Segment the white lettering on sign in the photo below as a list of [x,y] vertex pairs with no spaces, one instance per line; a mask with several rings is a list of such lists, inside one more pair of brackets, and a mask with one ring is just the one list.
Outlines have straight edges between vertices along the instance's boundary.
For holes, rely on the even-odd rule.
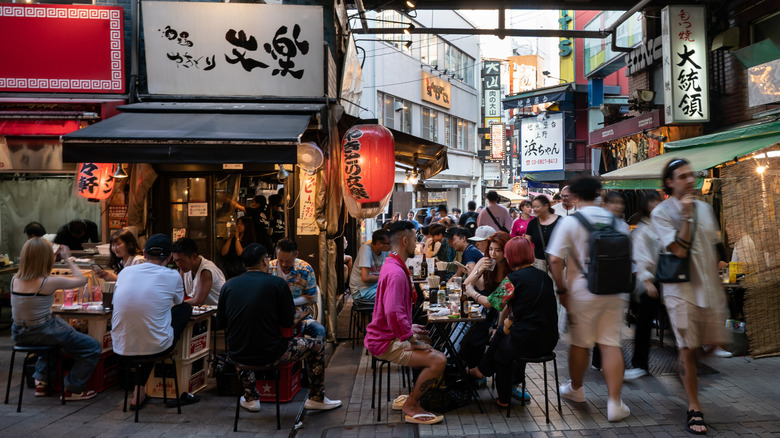
[[654,124],[653,123],[653,117],[648,117],[638,121],[638,127],[642,128],[643,127]]
[[662,47],[663,37],[661,36],[650,40],[645,39],[640,47],[630,52],[625,56],[625,60],[627,68],[627,74],[632,75],[651,66],[655,61],[662,58]]
[[562,113],[557,113],[542,121],[538,121],[536,116],[522,119],[520,164],[522,172],[554,171],[564,171],[564,150],[563,146],[564,134],[564,121]]
[[610,129],[602,132],[602,138],[604,138],[610,136],[614,134],[614,130]]
[[223,163],[222,168],[223,166],[223,170],[242,170],[243,168],[243,164],[239,163]]

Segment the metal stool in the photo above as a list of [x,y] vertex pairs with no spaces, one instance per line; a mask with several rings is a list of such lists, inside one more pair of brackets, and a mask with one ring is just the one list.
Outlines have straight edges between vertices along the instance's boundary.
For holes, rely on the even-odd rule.
[[[14,345],[12,349],[5,399],[3,404],[8,404],[15,356],[16,352],[21,352],[25,354],[23,362],[23,367],[17,408],[17,412],[21,412],[22,396],[23,398],[26,369],[28,359],[27,354],[34,353],[38,355],[46,355],[48,363],[48,382],[47,393],[52,388],[51,372],[52,368],[57,366],[56,360],[51,360],[59,358],[60,354],[61,346],[58,345],[50,346]],[[58,370],[59,377],[62,390],[62,404],[65,405],[65,400],[64,373],[60,370]]]
[[[515,359],[527,363],[543,363],[544,368],[545,408],[546,422],[550,424],[549,413],[548,387],[547,376],[547,362],[553,361],[553,364],[555,376],[555,386],[557,394],[558,407],[559,413],[562,411],[560,395],[559,381],[558,377],[556,356],[554,352],[549,355],[538,357],[522,357]],[[526,393],[526,376],[524,372],[522,386],[523,395]],[[510,397],[507,407],[507,418],[510,418],[511,401],[512,397]],[[525,397],[521,401],[521,405],[525,405]]]
[[352,349],[354,350],[356,342],[359,338],[361,332],[365,332],[365,328],[372,318],[374,307],[374,303],[357,303],[354,301],[350,312],[349,327],[349,336],[352,341]]
[[[138,422],[141,401],[140,396],[140,388],[141,384],[138,370],[142,364],[160,361],[164,367],[166,359],[170,359],[174,372],[174,386],[176,394],[176,398],[178,414],[181,414],[181,408],[179,394],[178,375],[177,377],[175,361],[173,354],[176,343],[167,350],[153,355],[133,356],[123,356],[126,362],[125,367],[128,373],[126,379],[123,412],[127,412],[127,402],[129,390],[129,374],[131,370],[135,370],[136,401],[138,404],[135,413],[135,422]],[[166,378],[167,372],[163,371],[163,403],[167,405],[167,389]]]
[[[379,359],[372,355],[372,381],[372,409],[377,409],[377,421],[381,421],[381,404],[382,382],[382,367],[387,365],[387,403],[391,401],[390,391],[391,381],[390,366],[391,362]],[[411,373],[409,368],[405,366],[400,366],[399,371],[401,374],[402,383],[404,387],[408,387],[411,393],[412,384]],[[379,388],[377,392],[376,388],[376,382],[377,374],[379,374]],[[379,365],[377,368],[377,362]]]
[[[240,370],[249,370],[257,372],[271,372],[275,381],[275,394],[277,427],[277,431],[281,429],[280,402],[280,372],[278,366],[270,366],[266,365],[260,366],[255,366],[237,363],[228,357],[227,362],[233,364],[236,368],[236,373],[237,377]],[[243,390],[242,393],[237,397],[235,418],[234,421],[234,432],[238,431],[237,427],[238,423],[240,408],[240,401],[243,394]]]

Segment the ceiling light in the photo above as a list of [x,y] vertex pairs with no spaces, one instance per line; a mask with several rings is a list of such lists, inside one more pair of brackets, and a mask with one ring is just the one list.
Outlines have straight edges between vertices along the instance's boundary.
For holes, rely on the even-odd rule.
[[410,49],[411,45],[412,45],[412,41],[411,40],[405,43],[405,47],[408,49]]
[[118,167],[113,176],[113,178],[123,179],[128,177],[128,175],[125,170],[123,166],[123,163],[118,163]]
[[416,27],[412,24],[409,24],[409,26],[403,30],[404,34],[409,35],[411,35],[411,30],[412,30]]

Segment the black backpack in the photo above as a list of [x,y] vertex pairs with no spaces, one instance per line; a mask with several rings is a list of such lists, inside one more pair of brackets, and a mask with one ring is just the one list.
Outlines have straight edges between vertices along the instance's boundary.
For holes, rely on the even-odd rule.
[[477,222],[475,218],[473,217],[469,217],[466,221],[464,225],[464,228],[469,232],[471,237],[473,237],[477,228]]
[[586,271],[578,260],[574,259],[581,271],[586,275],[589,291],[594,294],[603,295],[623,293],[630,293],[633,289],[632,260],[631,241],[629,236],[617,231],[617,221],[613,215],[611,223],[595,228],[580,212],[573,214],[590,233],[589,242],[589,258]]

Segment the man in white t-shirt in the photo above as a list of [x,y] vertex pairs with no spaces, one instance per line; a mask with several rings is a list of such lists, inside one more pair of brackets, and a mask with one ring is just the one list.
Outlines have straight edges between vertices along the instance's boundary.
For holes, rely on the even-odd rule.
[[[118,276],[113,299],[112,329],[111,333],[114,352],[122,356],[142,356],[159,354],[173,347],[186,326],[192,313],[192,307],[183,302],[184,292],[182,280],[178,272],[166,267],[171,257],[172,247],[171,239],[161,233],[150,237],[145,244],[144,255],[146,263],[125,267]],[[148,400],[144,390],[146,382],[152,369],[153,363],[149,362],[138,369],[142,384],[133,391],[132,409],[140,409]],[[135,398],[140,394],[140,401]]]
[[553,206],[554,213],[562,217],[566,217],[572,214],[577,211],[577,205],[573,197],[569,186],[565,186],[561,191],[560,195],[562,200],[561,202]]
[[388,234],[386,230],[376,230],[372,235],[372,240],[361,246],[351,272],[350,277],[350,289],[355,300],[360,299],[373,301],[375,298],[380,269],[384,263],[385,258],[389,255],[390,241]]
[[172,249],[172,259],[179,269],[183,280],[185,293],[185,301],[192,306],[198,306],[203,304],[217,306],[219,299],[220,291],[226,280],[223,272],[212,262],[199,255],[196,242],[189,238],[182,238],[174,242]]
[[[624,372],[621,332],[623,318],[629,294],[595,295],[589,290],[586,275],[582,270],[587,264],[590,253],[590,234],[576,217],[568,217],[559,223],[554,230],[546,251],[550,260],[550,268],[557,287],[561,304],[567,309],[570,338],[569,369],[571,380],[560,388],[560,396],[576,402],[585,402],[585,394],[583,385],[584,375],[588,365],[590,349],[597,343],[602,356],[602,368],[608,391],[607,415],[608,421],[621,421],[630,415],[630,409],[622,402],[621,395]],[[613,214],[604,208],[595,206],[594,202],[602,186],[595,178],[584,177],[571,182],[570,192],[577,200],[580,212],[594,227],[615,221]],[[617,222],[616,230],[629,236],[629,226],[621,220]],[[568,283],[564,278],[564,261],[568,257]]]

